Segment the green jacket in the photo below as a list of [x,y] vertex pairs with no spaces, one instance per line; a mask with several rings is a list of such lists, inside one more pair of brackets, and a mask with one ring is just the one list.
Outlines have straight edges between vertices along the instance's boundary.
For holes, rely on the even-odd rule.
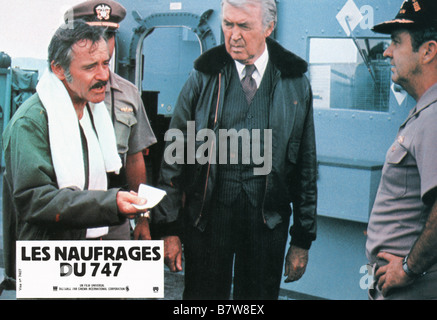
[[[316,238],[317,172],[315,133],[313,119],[312,94],[309,82],[304,74],[307,70],[307,63],[281,46],[274,40],[267,39],[269,58],[273,66],[275,74],[271,99],[271,106],[269,123],[272,130],[272,170],[267,176],[263,204],[263,218],[268,228],[273,228],[283,221],[287,221],[291,213],[290,205],[292,202],[294,222],[291,229],[292,243],[307,249]],[[163,159],[159,187],[167,190],[167,195],[155,209],[153,213],[154,229],[157,235],[177,234],[181,229],[181,214],[188,215],[188,222],[201,230],[206,226],[217,174],[217,164],[169,164]],[[234,63],[226,51],[225,46],[221,45],[204,53],[195,61],[194,70],[180,93],[171,122],[170,127],[179,129],[187,136],[187,121],[195,121],[196,133],[203,128],[213,129],[218,138],[224,98]],[[185,205],[182,211],[182,194],[185,194]]]
[[[50,149],[47,114],[39,99],[38,94],[34,94],[16,112],[3,133],[3,144],[5,163],[5,169],[3,179],[3,214],[5,270],[8,277],[15,278],[15,240],[76,240],[85,239],[86,228],[112,225],[124,222],[124,218],[119,214],[116,202],[116,195],[119,189],[112,189],[108,191],[82,191],[72,188],[58,189],[55,173],[52,162]],[[87,151],[84,147],[84,160],[87,156]],[[88,162],[84,161],[86,172],[88,168]]]

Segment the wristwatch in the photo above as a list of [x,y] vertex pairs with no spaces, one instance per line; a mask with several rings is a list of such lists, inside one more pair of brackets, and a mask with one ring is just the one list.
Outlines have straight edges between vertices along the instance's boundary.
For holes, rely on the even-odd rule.
[[405,273],[411,278],[416,279],[420,277],[421,277],[427,273],[425,272],[419,274],[413,271],[409,268],[407,262],[408,258],[408,254],[403,260],[402,266]]
[[149,211],[139,214],[139,217],[148,218],[146,219],[150,220],[150,211]]

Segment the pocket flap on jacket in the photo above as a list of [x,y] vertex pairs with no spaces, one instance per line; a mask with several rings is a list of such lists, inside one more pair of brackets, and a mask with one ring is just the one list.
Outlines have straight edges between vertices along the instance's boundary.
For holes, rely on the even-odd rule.
[[137,122],[137,120],[134,114],[133,113],[121,112],[116,112],[115,115],[117,121],[122,123],[129,127],[130,127],[136,124]]
[[402,147],[399,143],[395,143],[390,150],[390,151],[387,157],[387,162],[391,164],[400,164],[402,161],[406,156],[408,152],[405,148]]

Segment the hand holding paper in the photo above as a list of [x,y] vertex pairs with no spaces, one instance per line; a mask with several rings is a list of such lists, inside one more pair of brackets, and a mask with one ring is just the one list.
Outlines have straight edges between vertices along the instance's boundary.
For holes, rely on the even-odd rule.
[[138,191],[138,197],[142,198],[147,199],[147,203],[143,205],[140,205],[132,204],[134,207],[140,210],[145,209],[150,209],[157,205],[162,199],[166,194],[167,193],[163,190],[149,186],[150,185],[141,184]]

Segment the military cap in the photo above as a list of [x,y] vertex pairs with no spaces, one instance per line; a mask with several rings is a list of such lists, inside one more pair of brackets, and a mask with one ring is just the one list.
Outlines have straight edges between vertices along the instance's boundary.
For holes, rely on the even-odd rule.
[[119,23],[126,17],[126,9],[118,2],[110,0],[89,0],[78,4],[69,9],[64,15],[64,19],[66,23],[79,19],[83,19],[90,25],[106,27],[115,30],[119,28]]
[[388,21],[375,25],[372,30],[379,33],[387,34],[391,34],[393,31],[401,29],[423,29],[432,27],[437,28],[437,0],[405,0],[403,3],[399,12],[393,20]]

